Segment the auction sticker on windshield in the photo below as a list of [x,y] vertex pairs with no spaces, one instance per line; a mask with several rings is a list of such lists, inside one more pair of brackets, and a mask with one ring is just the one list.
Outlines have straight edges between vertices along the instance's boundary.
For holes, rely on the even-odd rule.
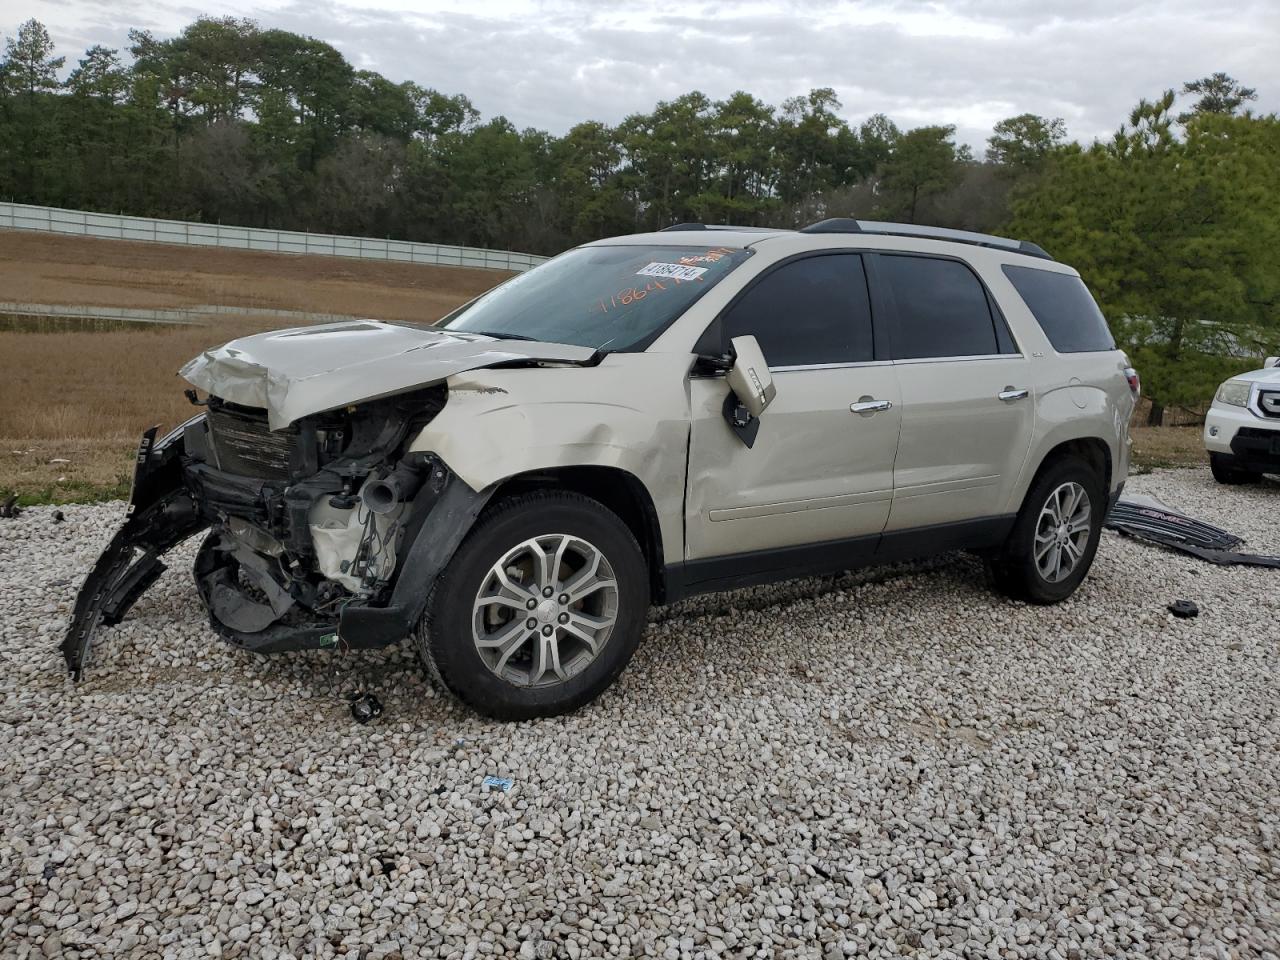
[[707,268],[689,266],[678,264],[655,262],[650,263],[637,271],[637,275],[658,277],[679,280],[696,280],[703,274],[707,272]]

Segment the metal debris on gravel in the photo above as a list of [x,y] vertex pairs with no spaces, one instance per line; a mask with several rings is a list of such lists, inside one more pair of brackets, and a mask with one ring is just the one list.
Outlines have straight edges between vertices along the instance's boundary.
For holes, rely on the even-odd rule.
[[[597,704],[564,719],[505,725],[480,720],[428,687],[408,650],[254,658],[227,647],[208,629],[189,575],[190,546],[121,626],[101,632],[86,682],[69,683],[57,649],[77,583],[119,520],[122,504],[65,507],[61,525],[38,507],[0,525],[0,685],[0,954],[6,957],[709,957],[1203,957],[1280,959],[1280,575],[1268,569],[1219,568],[1107,534],[1092,574],[1074,599],[1049,609],[1011,603],[987,591],[978,561],[960,554],[922,564],[704,597],[655,612],[634,663]],[[1280,552],[1280,484],[1221,488],[1201,469],[1134,477],[1129,489],[1222,524],[1260,551]],[[352,721],[350,695],[376,689],[387,713],[368,727]],[[1171,595],[1196,600],[1202,616],[1177,620],[1164,607]],[[512,779],[511,792],[481,788],[487,776]]]

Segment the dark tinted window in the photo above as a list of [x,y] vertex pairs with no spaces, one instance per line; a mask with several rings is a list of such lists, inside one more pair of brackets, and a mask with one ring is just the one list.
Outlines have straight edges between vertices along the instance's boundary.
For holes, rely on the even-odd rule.
[[874,358],[870,304],[862,258],[855,254],[833,254],[805,258],[784,264],[763,277],[734,304],[723,319],[724,342],[736,336],[755,335],[770,366],[869,361]]
[[1115,345],[1105,319],[1082,280],[1075,276],[1028,267],[1005,265],[1003,270],[1038,322],[1056,351],[1066,353],[1114,350]]
[[892,331],[894,359],[989,355],[1000,353],[990,305],[984,288],[970,269],[958,261],[907,256],[881,255],[878,267],[885,283],[889,286],[897,307],[896,323]]
[[1003,314],[988,292],[988,302],[992,310],[999,352],[1003,354],[1017,354],[1020,350],[1013,338]]

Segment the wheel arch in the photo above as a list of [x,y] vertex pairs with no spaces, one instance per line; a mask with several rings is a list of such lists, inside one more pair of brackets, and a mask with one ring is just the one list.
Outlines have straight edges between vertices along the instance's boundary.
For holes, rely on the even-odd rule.
[[663,542],[657,510],[648,490],[638,477],[622,468],[596,465],[575,465],[530,470],[507,477],[496,485],[490,502],[538,490],[565,490],[580,494],[598,502],[619,517],[632,533],[640,547],[649,571],[649,591],[651,602],[664,603],[667,594]]
[[1026,485],[1022,492],[1022,501],[1044,472],[1055,464],[1070,457],[1076,457],[1090,464],[1102,476],[1104,495],[1109,497],[1112,489],[1113,467],[1111,447],[1103,438],[1095,436],[1083,436],[1061,441],[1046,451],[1036,469],[1029,477]]

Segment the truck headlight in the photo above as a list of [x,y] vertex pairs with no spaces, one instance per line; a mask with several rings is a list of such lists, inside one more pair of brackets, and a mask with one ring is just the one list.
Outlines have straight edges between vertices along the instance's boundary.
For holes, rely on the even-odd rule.
[[1215,402],[1241,407],[1247,406],[1251,390],[1251,385],[1249,381],[1235,380],[1228,380],[1220,386],[1215,397]]

